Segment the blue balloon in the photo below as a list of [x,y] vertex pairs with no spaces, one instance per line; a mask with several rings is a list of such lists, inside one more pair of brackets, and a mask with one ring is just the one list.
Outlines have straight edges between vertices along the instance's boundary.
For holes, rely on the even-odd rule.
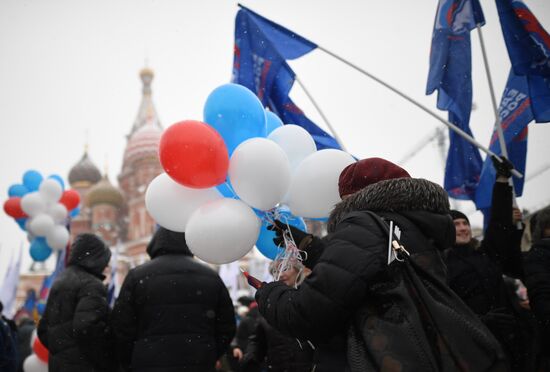
[[61,186],[63,191],[65,190],[65,183],[62,177],[56,174],[53,174],[48,177],[49,179],[53,179],[57,181]]
[[9,197],[22,197],[29,192],[28,188],[24,185],[22,184],[14,184],[9,187],[8,192]]
[[47,244],[46,239],[42,237],[38,237],[33,240],[30,247],[30,254],[33,260],[38,262],[42,262],[46,260],[51,254],[52,250]]
[[255,137],[266,137],[266,116],[265,111],[260,101],[255,94],[245,87],[237,84],[226,84],[220,86],[210,93],[206,101],[204,108],[204,121],[216,129],[225,141],[229,155],[231,155],[236,147],[242,142],[247,139]]
[[273,130],[274,130],[284,125],[282,121],[277,115],[270,111],[266,111],[266,132],[268,136]]
[[[256,243],[256,246],[260,252],[266,257],[272,260],[276,258],[279,253],[283,252],[283,249],[276,246],[273,240],[276,236],[275,232],[267,229],[271,224],[262,217],[262,225],[260,229],[260,234]],[[278,211],[278,219],[283,222],[307,232],[307,227],[304,220],[300,217],[293,216],[287,208],[281,207]]]
[[17,218],[19,219],[15,219],[16,222],[23,231],[26,231],[26,226],[27,218]]
[[42,175],[38,172],[34,170],[29,170],[23,174],[23,183],[29,191],[37,191],[43,179]]
[[219,192],[226,198],[239,199],[239,198],[236,194],[232,188],[230,184],[229,180],[217,186],[216,187]]
[[79,206],[75,208],[69,212],[69,215],[72,219],[73,218],[79,215],[80,214],[80,210],[81,210]]

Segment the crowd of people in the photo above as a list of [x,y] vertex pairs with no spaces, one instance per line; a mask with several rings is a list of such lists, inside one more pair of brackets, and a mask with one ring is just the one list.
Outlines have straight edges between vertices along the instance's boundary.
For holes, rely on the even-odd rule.
[[[109,309],[103,273],[110,259],[110,250],[98,236],[83,233],[73,241],[67,267],[53,284],[43,316],[38,325],[37,335],[49,352],[49,371],[144,371],[203,371],[281,372],[408,371],[550,371],[550,206],[530,217],[532,248],[523,254],[520,247],[525,225],[520,211],[514,207],[510,163],[494,161],[497,174],[491,208],[481,242],[473,237],[468,216],[450,208],[447,194],[440,186],[427,180],[412,178],[403,168],[381,158],[369,158],[350,165],[340,174],[339,189],[342,201],[336,205],[329,218],[327,236],[317,237],[276,220],[271,228],[276,232],[275,243],[282,244],[285,235],[290,233],[301,254],[289,260],[276,259],[270,267],[277,280],[260,286],[253,298],[240,298],[247,314],[235,315],[233,303],[223,282],[214,270],[195,260],[186,243],[184,234],[158,228],[146,250],[152,260],[129,271],[113,309]],[[4,318],[0,323],[0,371],[16,371],[16,328]],[[520,289],[527,287],[527,297]]]

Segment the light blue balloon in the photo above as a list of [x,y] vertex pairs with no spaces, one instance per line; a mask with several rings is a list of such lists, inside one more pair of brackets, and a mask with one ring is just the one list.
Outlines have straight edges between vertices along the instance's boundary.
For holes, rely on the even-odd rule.
[[236,194],[232,188],[230,184],[229,180],[215,187],[225,198],[239,199],[239,198]]
[[268,136],[273,130],[274,130],[284,125],[282,121],[277,115],[270,111],[266,111],[266,132]]
[[220,86],[210,93],[206,101],[204,108],[204,121],[218,131],[223,138],[230,156],[238,145],[247,139],[255,137],[266,137],[266,116],[265,111],[260,101],[253,92],[243,86],[236,84],[227,84]]
[[65,190],[65,183],[62,177],[56,174],[53,174],[48,177],[49,179],[53,179],[57,181],[61,186],[63,191]]
[[41,237],[36,237],[32,242],[30,246],[30,254],[33,260],[37,262],[42,262],[46,260],[52,253],[52,249],[48,246],[45,238]]
[[17,218],[19,219],[15,219],[16,222],[23,231],[26,231],[26,226],[27,218]]
[[22,197],[29,192],[28,188],[24,185],[22,184],[14,184],[9,187],[8,192],[9,197]]
[[77,207],[70,211],[69,214],[70,217],[73,218],[79,215],[80,214],[80,210],[81,210],[79,206],[77,206]]
[[24,173],[23,178],[23,183],[29,191],[37,191],[43,179],[42,175],[38,172],[34,170],[29,170]]
[[[256,246],[260,252],[266,257],[272,260],[276,258],[279,253],[283,252],[284,249],[277,247],[273,241],[276,236],[275,232],[267,229],[271,224],[264,218],[262,218],[262,224],[260,230],[260,234],[256,243]],[[278,213],[279,214],[278,218],[281,222],[286,223],[303,231],[307,231],[307,227],[304,220],[300,217],[293,216],[286,208],[279,208]]]

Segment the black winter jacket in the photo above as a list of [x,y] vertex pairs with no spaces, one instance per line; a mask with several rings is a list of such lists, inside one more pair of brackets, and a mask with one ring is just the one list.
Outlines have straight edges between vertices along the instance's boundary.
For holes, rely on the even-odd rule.
[[524,267],[525,273],[525,282],[528,292],[529,300],[531,308],[539,324],[539,328],[541,332],[542,349],[543,355],[550,359],[550,238],[546,238],[535,242],[525,258],[525,263]]
[[[297,290],[278,282],[270,283],[261,288],[256,295],[260,310],[269,323],[284,333],[303,339],[310,339],[315,342],[327,342],[333,335],[346,333],[352,315],[365,303],[372,304],[373,309],[384,311],[384,299],[379,298],[376,286],[383,286],[391,282],[387,271],[388,238],[369,214],[360,211],[371,210],[396,222],[402,231],[402,243],[407,247],[417,263],[444,282],[445,268],[439,252],[449,247],[455,239],[454,225],[448,214],[449,209],[447,196],[439,186],[424,180],[398,179],[379,182],[364,189],[337,205],[329,220],[329,235],[323,241],[324,249],[310,274]],[[393,340],[391,335],[385,335],[380,347],[391,347],[400,340]],[[426,239],[433,244],[429,245],[418,244]],[[409,366],[408,370],[414,370],[415,366]]]
[[456,245],[445,252],[445,260],[448,270],[448,284],[471,309],[478,315],[484,315],[496,308],[511,307],[506,297],[506,292],[502,274],[515,278],[521,278],[523,275],[520,243],[522,230],[518,231],[512,222],[512,189],[508,184],[496,182],[493,191],[493,199],[490,220],[486,230],[485,237],[478,248],[475,240],[467,245]]
[[103,277],[102,272],[107,265],[111,255],[110,250],[93,234],[82,234],[77,237],[72,245],[67,267],[59,276],[54,283],[50,291],[44,314],[39,324],[37,332],[40,340],[49,351],[49,372],[69,372],[110,371],[113,367],[113,347],[108,324],[109,310],[107,302],[107,291],[102,281]]
[[160,227],[146,250],[153,260],[131,270],[126,277],[113,310],[113,326],[115,333],[119,360],[124,370],[159,372],[177,371],[198,372],[214,371],[216,361],[227,349],[235,333],[235,318],[232,303],[227,290],[219,276],[212,269],[194,260],[186,244],[184,234],[172,232]]
[[250,337],[244,358],[243,365],[243,372],[259,372],[261,363],[265,361],[266,370],[269,372],[311,372],[313,367],[313,348],[307,341],[300,341],[292,337],[286,336],[268,324],[264,317],[259,317],[255,330]]

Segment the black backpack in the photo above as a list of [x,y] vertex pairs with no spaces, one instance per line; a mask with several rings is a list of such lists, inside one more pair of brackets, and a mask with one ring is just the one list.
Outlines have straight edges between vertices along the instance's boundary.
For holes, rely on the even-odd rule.
[[[369,300],[356,311],[348,330],[348,361],[352,372],[379,371],[508,371],[506,359],[498,342],[486,327],[459,297],[444,283],[415,262],[392,231],[390,252],[396,259],[388,265],[385,275],[389,279],[372,285],[368,290],[377,296],[368,296]],[[390,225],[374,212],[367,211],[386,234],[390,238]],[[427,239],[422,244],[432,244]]]

